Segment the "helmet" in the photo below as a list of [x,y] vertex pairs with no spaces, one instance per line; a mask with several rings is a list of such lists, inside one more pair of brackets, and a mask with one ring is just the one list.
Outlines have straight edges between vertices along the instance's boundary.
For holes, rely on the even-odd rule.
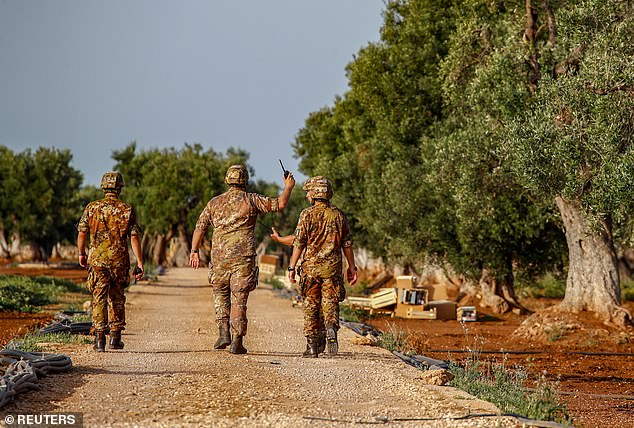
[[314,176],[316,177],[312,177],[306,180],[303,186],[303,190],[307,192],[309,192],[311,189],[312,191],[313,184],[315,179],[324,178],[320,176]]
[[244,165],[233,165],[228,168],[225,178],[225,183],[229,185],[239,186],[243,187],[247,184],[249,177],[248,171]]
[[311,194],[314,199],[323,199],[330,200],[333,195],[332,185],[328,179],[322,176],[316,176],[311,179],[311,186],[310,190]]
[[124,186],[124,182],[123,177],[121,173],[115,171],[111,171],[104,174],[101,180],[101,188],[105,191],[113,192],[118,194]]

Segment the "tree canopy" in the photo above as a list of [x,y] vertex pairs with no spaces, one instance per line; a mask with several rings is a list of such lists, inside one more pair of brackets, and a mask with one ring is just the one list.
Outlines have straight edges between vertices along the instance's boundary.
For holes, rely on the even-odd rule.
[[632,61],[632,12],[628,1],[536,2],[466,0],[447,2],[428,0],[398,0],[387,3],[380,41],[361,49],[347,68],[350,90],[335,100],[334,104],[309,115],[294,144],[302,171],[310,175],[327,175],[335,184],[335,201],[344,209],[369,248],[395,262],[421,266],[432,256],[449,263],[474,280],[489,278],[508,303],[517,304],[510,296],[514,276],[539,274],[545,270],[563,271],[568,257],[558,196],[579,204],[585,216],[603,224],[627,224],[632,214]]
[[39,148],[34,152],[29,149],[16,154],[5,146],[0,146],[0,231],[4,244],[12,235],[14,243],[18,244],[22,241],[34,243],[44,251],[37,258],[46,259],[55,244],[64,240],[73,241],[76,233],[75,225],[81,213],[78,195],[82,179],[82,174],[71,165],[72,155],[69,150],[63,150],[52,148]]

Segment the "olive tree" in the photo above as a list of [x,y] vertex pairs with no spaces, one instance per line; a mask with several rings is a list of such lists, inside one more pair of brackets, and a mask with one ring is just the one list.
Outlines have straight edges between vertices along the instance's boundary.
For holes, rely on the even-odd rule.
[[[530,48],[540,68],[534,67],[540,75],[530,106],[508,122],[505,149],[517,175],[527,188],[554,199],[564,224],[570,259],[565,297],[559,306],[562,310],[573,311],[589,310],[597,313],[606,321],[618,324],[631,323],[631,314],[621,307],[619,273],[613,231],[627,223],[634,211],[634,48],[634,16],[631,2],[612,0],[588,0],[560,7],[550,18],[551,45],[540,50],[538,44]],[[536,7],[527,2],[527,9],[536,15]],[[527,33],[538,24],[526,23]]]

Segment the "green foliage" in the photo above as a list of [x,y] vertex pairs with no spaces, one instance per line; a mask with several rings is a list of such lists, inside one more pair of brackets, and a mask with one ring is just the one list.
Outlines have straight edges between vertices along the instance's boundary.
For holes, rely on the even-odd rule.
[[569,200],[579,200],[590,216],[625,222],[634,210],[634,189],[631,179],[634,173],[634,149],[633,144],[634,126],[632,89],[634,85],[634,20],[631,4],[626,1],[595,1],[580,2],[561,9],[557,16],[559,33],[557,49],[553,54],[554,73],[544,75],[534,96],[534,104],[510,121],[504,147],[518,176],[527,187],[551,196],[562,196]]
[[[305,198],[305,192],[301,189],[301,185],[298,183],[291,194],[289,201],[284,210],[260,216],[256,224],[255,235],[258,242],[266,241],[268,243],[267,252],[281,250],[287,252],[289,258],[292,250],[289,246],[278,244],[270,238],[271,228],[275,227],[279,234],[283,236],[294,234],[301,211],[309,205]],[[249,187],[248,191],[250,191],[272,197],[276,197],[280,195],[283,190],[276,184],[260,180]]]
[[35,312],[39,310],[39,307],[56,302],[61,294],[65,292],[85,292],[84,288],[67,280],[49,277],[29,277],[9,275],[0,275],[0,311],[10,311]]
[[626,278],[621,281],[621,292],[622,300],[625,301],[634,301],[634,279],[630,277],[631,278]]
[[0,220],[0,233],[5,233],[5,239],[12,234],[16,234],[26,241],[34,242],[44,250],[44,259],[48,256],[53,246],[58,242],[73,241],[76,234],[75,225],[82,209],[78,195],[82,179],[81,173],[71,166],[72,156],[69,150],[50,149],[40,147],[33,153],[29,148],[20,153],[14,153],[5,146],[0,146]]
[[176,233],[179,226],[191,232],[200,213],[211,198],[225,191],[224,176],[229,165],[237,163],[245,163],[248,156],[245,152],[230,149],[224,156],[211,150],[203,151],[201,144],[186,145],[180,150],[174,148],[158,149],[137,152],[136,143],[132,142],[126,148],[114,152],[112,157],[116,161],[115,169],[123,174],[126,185],[121,197],[131,203],[137,211],[140,226],[151,233]]
[[566,277],[561,275],[556,275],[552,272],[549,272],[537,278],[535,282],[519,284],[518,290],[518,294],[522,296],[536,298],[545,298],[560,299],[564,297],[566,288]]
[[344,321],[353,322],[365,322],[372,317],[367,310],[347,305],[340,305],[340,316]]
[[29,333],[18,339],[14,339],[5,347],[8,349],[14,349],[29,352],[44,352],[47,343],[73,344],[88,344],[92,342],[92,338],[88,336],[73,334],[65,332],[62,333],[51,333],[45,334],[33,333]]
[[355,285],[351,286],[348,284],[346,284],[346,295],[353,296],[360,296],[369,294],[368,286],[370,285],[367,280],[363,280],[356,283]]
[[512,413],[519,414],[532,419],[554,421],[567,424],[572,423],[572,419],[568,414],[564,405],[559,402],[559,398],[552,384],[542,377],[537,380],[535,389],[527,390],[528,373],[521,367],[506,367],[504,361],[498,362],[484,363],[478,357],[468,360],[463,366],[451,361],[449,371],[454,375],[451,385],[479,398],[494,404],[504,413]]
[[346,211],[357,243],[392,261],[421,268],[430,255],[448,261],[456,268],[478,279],[484,268],[506,281],[519,271],[526,275],[537,275],[548,269],[564,267],[566,248],[560,226],[549,199],[540,199],[523,188],[505,162],[500,150],[500,141],[503,136],[502,119],[516,113],[529,99],[530,92],[518,76],[523,76],[524,60],[498,56],[495,46],[509,43],[521,28],[512,9],[499,2],[468,1],[440,2],[429,0],[388,2],[380,41],[363,48],[348,66],[350,90],[333,104],[309,115],[294,144],[302,170],[310,175],[323,174],[332,179],[335,190],[334,203]]
[[28,277],[12,276],[2,276],[0,279],[0,311],[10,311],[33,312],[37,311],[38,307],[49,304],[54,302],[56,298],[63,289],[60,287],[48,284],[43,284]]
[[[31,280],[43,286],[49,286],[55,288],[57,287],[66,292],[82,293],[86,293],[86,289],[84,285],[74,283],[73,281],[61,278],[52,277],[46,276],[36,276],[34,277],[30,277]],[[3,279],[12,277],[13,276],[0,275],[0,281],[4,280]]]
[[378,340],[379,346],[383,347],[391,352],[396,351],[402,351],[405,349],[407,341],[407,334],[405,331],[398,329],[395,325],[390,323],[391,324],[387,324],[387,329],[380,335]]

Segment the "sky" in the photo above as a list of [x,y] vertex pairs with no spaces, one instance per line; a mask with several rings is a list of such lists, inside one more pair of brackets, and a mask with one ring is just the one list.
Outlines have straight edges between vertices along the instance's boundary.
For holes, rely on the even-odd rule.
[[176,147],[195,143],[222,153],[232,146],[250,152],[249,164],[256,170],[253,178],[282,183],[279,159],[302,180],[291,145],[309,114],[331,104],[349,89],[344,69],[362,47],[379,40],[384,0],[244,0],[240,1],[194,0],[0,0],[0,143],[17,153],[42,146],[72,150],[74,167],[84,174],[84,184],[98,185],[102,174],[114,166],[111,154],[136,140],[138,149]]

